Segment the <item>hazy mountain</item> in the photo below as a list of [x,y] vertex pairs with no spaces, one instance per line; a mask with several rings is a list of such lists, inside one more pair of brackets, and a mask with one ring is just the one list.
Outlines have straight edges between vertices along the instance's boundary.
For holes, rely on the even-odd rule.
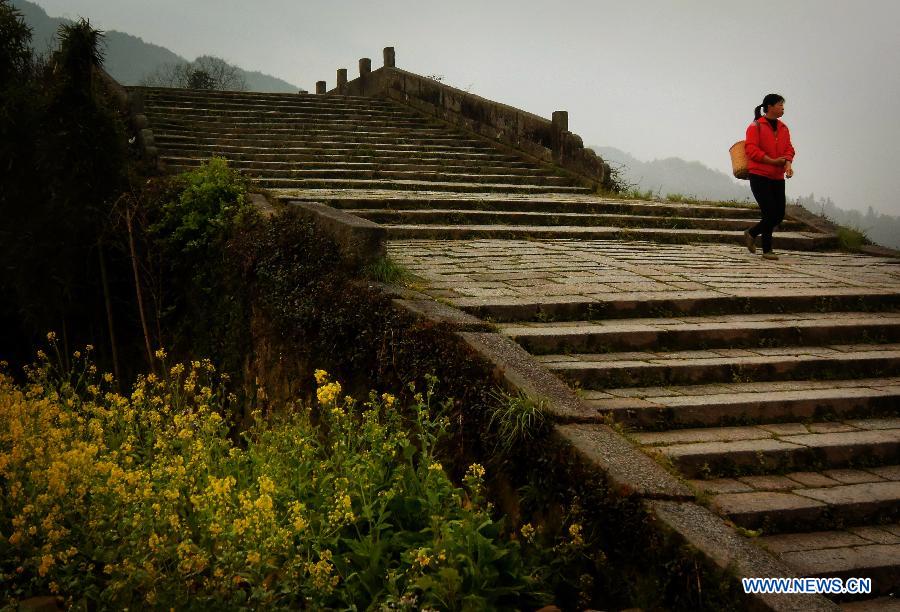
[[591,148],[623,176],[625,183],[642,192],[649,191],[661,197],[671,194],[677,194],[711,200],[733,200],[742,201],[752,199],[748,182],[740,183],[727,174],[709,168],[698,162],[690,162],[674,157],[646,162],[640,161],[629,154],[613,147],[596,146]]
[[[162,46],[146,42],[140,38],[126,33],[111,30],[104,32],[105,52],[104,67],[116,80],[125,85],[138,85],[142,78],[154,72],[163,65],[189,61]],[[32,29],[32,46],[38,53],[44,53],[55,47],[54,39],[59,26],[70,21],[48,16],[43,8],[26,0],[11,0],[11,4],[22,13],[26,22]],[[297,87],[281,79],[256,71],[248,71],[238,68],[238,72],[245,80],[248,90],[254,91],[294,93],[298,91]]]

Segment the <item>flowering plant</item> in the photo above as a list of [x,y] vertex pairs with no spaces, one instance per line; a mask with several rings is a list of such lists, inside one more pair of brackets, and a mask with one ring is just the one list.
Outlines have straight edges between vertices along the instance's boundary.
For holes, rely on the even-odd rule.
[[85,349],[66,373],[43,354],[23,387],[0,372],[0,603],[12,606],[21,598],[55,592],[73,606],[229,609],[260,608],[372,608],[504,609],[539,603],[538,585],[524,565],[517,542],[505,540],[482,499],[484,468],[476,464],[466,473],[464,490],[453,485],[434,453],[448,423],[432,414],[432,389],[415,395],[410,418],[401,417],[394,395],[372,393],[364,403],[353,400],[324,371],[317,371],[318,406],[302,407],[255,422],[238,440],[231,430],[228,414],[234,400],[208,360],[168,366],[164,350],[157,353],[162,374],[141,376],[128,396],[114,392],[112,376],[98,373]]

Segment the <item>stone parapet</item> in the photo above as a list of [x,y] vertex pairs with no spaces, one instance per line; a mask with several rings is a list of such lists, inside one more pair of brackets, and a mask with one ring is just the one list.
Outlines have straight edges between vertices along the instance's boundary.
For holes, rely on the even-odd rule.
[[584,147],[582,138],[568,130],[568,117],[566,111],[556,111],[552,121],[531,113],[466,92],[429,78],[394,67],[395,56],[392,48],[385,53],[386,65],[369,73],[368,61],[360,60],[360,77],[328,92],[359,96],[385,97],[410,106],[423,113],[522,153],[541,162],[556,165],[590,187],[608,189],[612,186],[609,166],[590,149]]
[[297,206],[305,218],[309,219],[322,231],[334,240],[343,259],[353,268],[362,268],[376,262],[385,255],[385,244],[386,230],[377,224],[318,202],[297,202],[291,201],[287,203]]

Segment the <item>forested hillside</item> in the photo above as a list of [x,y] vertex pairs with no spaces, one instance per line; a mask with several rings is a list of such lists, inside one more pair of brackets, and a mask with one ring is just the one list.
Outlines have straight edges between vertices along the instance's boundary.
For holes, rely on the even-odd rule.
[[[104,34],[105,52],[104,67],[116,80],[125,85],[137,85],[146,77],[166,65],[187,63],[189,61],[164,47],[147,42],[138,37],[126,33],[110,30]],[[53,40],[60,25],[70,23],[69,20],[48,16],[42,7],[26,0],[12,0],[11,5],[19,10],[23,15],[27,24],[32,28],[32,46],[36,52],[44,54],[54,46]],[[296,92],[298,87],[281,79],[256,71],[248,71],[238,68],[237,72],[243,77],[248,90],[270,92]]]

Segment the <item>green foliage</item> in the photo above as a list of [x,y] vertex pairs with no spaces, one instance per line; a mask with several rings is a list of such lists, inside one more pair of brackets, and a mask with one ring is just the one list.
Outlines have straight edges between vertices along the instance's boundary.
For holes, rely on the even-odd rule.
[[9,0],[0,0],[0,96],[4,97],[10,86],[28,72],[31,66],[32,56],[30,48],[31,36],[31,29],[27,26],[21,13],[9,4]]
[[102,58],[101,35],[84,21],[64,29],[51,67],[33,61],[24,45],[28,35],[5,3],[0,6],[0,21],[13,38],[2,40],[8,52],[2,72],[12,80],[0,88],[0,169],[3,173],[0,200],[0,291],[4,297],[0,306],[0,321],[20,343],[20,349],[4,346],[0,350],[26,355],[32,352],[31,343],[49,328],[61,329],[65,342],[91,342],[108,349],[111,332],[103,305],[105,296],[111,304],[118,303],[125,286],[104,286],[102,265],[111,275],[125,263],[108,244],[111,207],[125,183],[127,154],[124,124],[92,85],[91,72]]
[[175,186],[180,190],[177,199],[162,203],[158,222],[150,230],[156,235],[166,255],[172,257],[174,262],[198,271],[194,257],[213,255],[213,251],[222,247],[234,225],[252,213],[253,208],[248,202],[246,194],[247,182],[238,172],[230,169],[224,159],[215,157],[197,169],[183,174],[175,179]]
[[839,226],[836,233],[838,242],[840,248],[850,251],[859,251],[861,247],[871,243],[868,239],[866,232],[856,227],[851,227]]
[[496,390],[492,396],[494,401],[488,421],[488,428],[496,438],[496,448],[503,455],[507,455],[515,447],[522,447],[534,443],[544,435],[549,430],[549,421],[546,416],[543,401],[534,399],[521,392],[511,395],[501,390]]
[[179,352],[216,355],[218,365],[237,372],[249,331],[247,327],[248,295],[241,268],[232,265],[232,241],[240,228],[248,228],[259,222],[260,216],[247,197],[247,181],[221,158],[214,158],[196,169],[174,178],[156,181],[131,198],[131,205],[143,209],[146,229],[145,279],[149,289],[155,285],[157,328],[167,329],[169,334],[155,339],[158,345],[169,345]]
[[404,285],[411,280],[412,274],[405,268],[390,258],[386,256],[371,264],[365,271],[366,276],[380,282],[388,284]]
[[66,23],[59,27],[58,36],[60,40],[59,50],[54,54],[54,61],[60,71],[64,87],[70,88],[73,92],[86,97],[90,96],[90,86],[92,79],[92,69],[102,65],[104,57],[102,46],[103,33],[91,27],[90,22],[83,18],[75,23]]

